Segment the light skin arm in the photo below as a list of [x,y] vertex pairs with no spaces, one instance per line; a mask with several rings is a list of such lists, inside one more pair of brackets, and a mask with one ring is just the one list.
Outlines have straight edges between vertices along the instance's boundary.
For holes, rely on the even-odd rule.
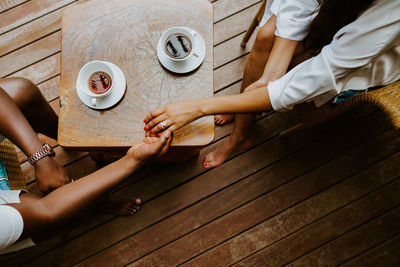
[[248,113],[268,111],[272,109],[267,89],[268,82],[279,78],[285,74],[296,49],[298,42],[280,37],[276,37],[271,53],[262,75],[259,80],[248,86],[243,94],[239,94],[230,96],[223,96],[193,100],[184,101],[171,104],[151,112],[145,117],[145,131],[153,133],[157,133],[163,130],[160,124],[162,121],[166,121],[168,131],[174,131],[199,118],[208,115],[232,113]]
[[17,209],[23,217],[24,227],[22,235],[20,239],[31,237],[35,240],[41,240],[43,236],[55,231],[69,222],[96,201],[101,196],[126,178],[142,165],[148,159],[164,153],[167,149],[172,140],[170,132],[165,132],[161,138],[149,137],[142,142],[132,147],[123,158],[99,170],[76,181],[68,184],[55,190],[48,195],[41,199],[24,203],[14,204],[8,204]]
[[296,48],[299,42],[297,41],[291,40],[277,36],[275,39],[273,47],[267,63],[265,67],[262,75],[256,82],[249,86],[250,88],[254,84],[267,86],[269,81],[278,79],[285,74],[290,63],[296,50]]

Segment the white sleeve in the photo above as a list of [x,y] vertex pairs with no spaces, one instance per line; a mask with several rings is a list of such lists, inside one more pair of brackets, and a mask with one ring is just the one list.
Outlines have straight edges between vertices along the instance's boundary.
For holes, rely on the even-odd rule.
[[308,33],[309,26],[310,24],[317,14],[318,4],[317,0],[275,0],[272,4],[271,8],[271,12],[277,17],[275,35],[281,37],[288,39],[297,41],[301,41],[305,38]]
[[[342,91],[352,75],[356,74],[359,76],[364,73],[364,84],[368,84],[372,71],[379,74],[379,69],[372,66],[365,69],[379,55],[399,44],[400,32],[400,1],[383,0],[379,1],[366,11],[354,22],[344,27],[336,33],[331,43],[323,48],[321,53],[297,66],[279,79],[268,83],[268,91],[271,103],[274,110],[287,110],[299,103],[310,100],[314,100],[317,106],[321,105]],[[362,80],[362,76],[354,79],[352,80]],[[394,61],[400,61],[396,55]],[[364,72],[357,72],[360,68]]]
[[0,205],[0,219],[1,217],[0,224],[0,252],[13,244],[18,240],[22,233],[23,229],[23,220],[21,214],[17,210],[12,207],[5,205]]

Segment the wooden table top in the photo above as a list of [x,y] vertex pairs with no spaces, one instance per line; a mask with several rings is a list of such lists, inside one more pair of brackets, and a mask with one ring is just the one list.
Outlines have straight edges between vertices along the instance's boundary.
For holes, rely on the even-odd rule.
[[[64,9],[62,17],[62,43],[60,95],[61,101],[58,141],[61,146],[83,148],[96,147],[124,147],[132,145],[144,139],[143,120],[148,112],[167,104],[188,99],[195,99],[213,96],[213,6],[206,0],[112,0],[92,0]],[[125,94],[121,101],[112,108],[100,111],[89,108],[80,101],[75,89],[76,78],[82,66],[91,60],[102,60],[109,61],[119,66],[125,75],[127,86]],[[157,43],[163,31],[175,26],[188,26],[201,34],[206,44],[206,56],[201,66],[192,73],[180,75],[169,72],[160,65],[156,51]],[[209,144],[214,139],[214,126],[213,117],[209,116],[198,120],[176,131],[173,146],[199,146]]]

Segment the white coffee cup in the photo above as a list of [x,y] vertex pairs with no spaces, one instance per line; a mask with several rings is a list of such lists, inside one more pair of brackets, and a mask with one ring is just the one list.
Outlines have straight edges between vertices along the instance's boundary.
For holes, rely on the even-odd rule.
[[[173,61],[178,62],[184,61],[188,59],[189,57],[193,55],[193,56],[200,57],[195,53],[196,41],[195,37],[197,33],[197,32],[189,28],[185,27],[174,27],[168,29],[164,31],[160,38],[160,42],[162,46],[162,51],[166,57]],[[188,41],[190,42],[191,49],[187,55],[181,58],[171,56],[167,51],[168,47],[168,42],[170,38],[175,35],[176,36],[186,36]]]
[[[77,82],[77,89],[82,91],[91,98],[91,102],[93,106],[96,106],[100,100],[102,98],[110,94],[114,87],[115,81],[115,76],[112,68],[103,61],[91,61],[84,65],[81,69],[78,75]],[[104,72],[110,77],[111,81],[111,85],[109,89],[103,93],[94,93],[89,87],[89,80],[95,72]]]

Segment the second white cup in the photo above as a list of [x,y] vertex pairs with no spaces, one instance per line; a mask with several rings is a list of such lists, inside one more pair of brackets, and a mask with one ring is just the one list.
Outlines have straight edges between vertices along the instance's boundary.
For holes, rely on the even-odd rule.
[[196,36],[197,32],[189,28],[185,27],[174,27],[168,29],[164,31],[160,39],[160,41],[163,47],[163,51],[166,57],[173,61],[178,62],[183,61],[187,59],[192,55],[198,57],[195,51],[196,45]]

